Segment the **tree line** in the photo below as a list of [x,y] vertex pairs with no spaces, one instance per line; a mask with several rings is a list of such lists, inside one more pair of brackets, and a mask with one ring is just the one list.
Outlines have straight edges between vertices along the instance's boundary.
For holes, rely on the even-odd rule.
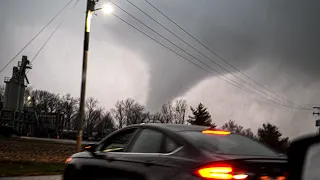
[[[86,101],[85,106],[85,116],[83,129],[89,136],[96,132],[104,135],[129,125],[144,123],[162,123],[187,124],[205,126],[222,129],[238,133],[266,144],[282,152],[285,152],[289,142],[289,137],[283,137],[282,134],[277,126],[270,123],[263,123],[255,134],[250,128],[245,128],[238,124],[234,120],[230,120],[220,127],[217,127],[207,108],[201,103],[194,107],[188,105],[186,100],[181,99],[167,102],[168,103],[162,105],[158,112],[149,112],[144,105],[130,98],[117,101],[114,107],[108,110],[101,106],[98,100],[90,96]],[[70,94],[61,95],[43,90],[34,90],[30,87],[26,89],[25,96],[25,102],[26,106],[33,106],[37,114],[46,113],[59,113],[64,115],[63,122],[61,122],[60,130],[76,130],[79,117],[79,98],[72,97]],[[4,94],[4,88],[0,86],[0,111],[3,106]]]

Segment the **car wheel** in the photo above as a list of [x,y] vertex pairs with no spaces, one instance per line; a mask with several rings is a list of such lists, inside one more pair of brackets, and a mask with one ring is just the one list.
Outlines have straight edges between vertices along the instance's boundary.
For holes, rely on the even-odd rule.
[[63,180],[75,180],[79,179],[80,176],[78,171],[74,168],[72,167],[68,167],[65,171],[63,176]]

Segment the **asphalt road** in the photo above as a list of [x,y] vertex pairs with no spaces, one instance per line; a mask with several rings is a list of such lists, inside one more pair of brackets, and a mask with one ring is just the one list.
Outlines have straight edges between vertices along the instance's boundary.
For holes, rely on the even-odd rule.
[[0,180],[61,180],[61,175],[57,175],[53,176],[36,176],[20,177],[8,177],[0,178]]

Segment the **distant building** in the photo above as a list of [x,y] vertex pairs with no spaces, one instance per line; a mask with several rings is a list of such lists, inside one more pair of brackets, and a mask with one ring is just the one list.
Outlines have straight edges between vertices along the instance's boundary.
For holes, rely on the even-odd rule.
[[27,56],[23,56],[21,61],[18,62],[18,66],[13,68],[12,78],[5,77],[4,81],[5,83],[5,90],[3,107],[0,110],[0,125],[4,125],[8,126],[13,127],[22,135],[41,136],[58,136],[62,127],[64,120],[64,114],[58,113],[36,113],[39,112],[34,106],[35,102],[33,97],[25,97],[25,89],[29,83],[28,79],[26,75],[26,71],[31,68],[30,62],[27,58]]

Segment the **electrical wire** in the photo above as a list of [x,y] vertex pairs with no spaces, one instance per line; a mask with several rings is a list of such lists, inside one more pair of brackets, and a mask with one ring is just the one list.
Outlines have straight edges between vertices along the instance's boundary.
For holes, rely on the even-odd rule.
[[[196,51],[207,59],[214,63],[214,64],[218,66],[224,70],[238,79],[244,83],[248,84],[248,85],[254,89],[258,90],[256,91],[262,91],[258,88],[257,88],[246,81],[237,76],[218,63],[215,62],[215,61],[204,54],[184,40],[167,28],[156,20],[146,13],[141,9],[129,0],[125,0],[129,3],[136,8],[141,12],[147,16],[155,22],[165,29],[180,40],[186,44],[194,50]],[[291,102],[290,101],[285,99],[281,97],[280,98],[280,99],[284,99],[284,103],[288,102],[294,104],[292,105],[296,105],[295,103]],[[266,95],[268,95],[269,94],[262,92]]]
[[[249,79],[262,88],[266,90],[270,93],[285,101],[297,106],[305,108],[291,101],[272,91],[246,74],[230,63],[217,53],[208,47],[203,43],[188,32],[177,23],[174,21],[151,3],[147,0],[144,1],[148,3],[148,4],[156,10],[165,17],[179,28],[208,50],[216,56],[221,60],[227,64],[240,73],[244,76]],[[185,43],[190,47],[199,53],[204,56],[218,66],[223,69],[230,73],[238,79],[248,84],[252,87],[256,89],[258,89],[249,83],[240,78],[233,73],[229,71],[225,68],[213,60],[209,58],[198,50],[185,41],[183,40],[156,20],[142,10],[134,4],[129,0],[125,0],[128,2],[139,10],[154,21],[164,28],[176,37]]]
[[[60,27],[65,21],[67,16],[70,11],[70,8],[68,12],[67,10],[67,14],[66,14],[63,19],[54,30],[47,39],[41,47],[36,54],[32,59],[31,62],[33,62],[39,54],[47,44],[50,40]],[[77,0],[75,4],[74,4],[72,8],[73,8],[78,4],[80,0]]]
[[54,20],[62,13],[73,0],[71,0],[54,16],[37,34],[20,50],[4,67],[0,70],[0,73],[4,71],[4,69],[8,67],[21,53],[23,51],[39,36]]
[[[218,74],[222,76],[235,84],[236,84],[241,87],[242,87],[242,85],[226,76],[210,66],[203,62],[199,59],[195,57],[178,46],[171,41],[154,30],[129,13],[113,2],[109,0],[110,2],[120,9],[133,18],[155,33],[166,40],[167,41],[179,49],[195,59]],[[287,106],[294,108],[307,109],[304,107],[298,107],[287,105],[277,102],[273,100],[270,101],[272,101],[278,104],[284,105]],[[261,96],[262,95],[258,93],[249,89],[251,92],[257,94]],[[269,100],[271,99],[266,98],[264,98]]]
[[260,94],[256,93],[256,92],[245,89],[243,89],[243,87],[236,84],[228,81],[224,79],[220,76],[216,76],[217,75],[210,71],[199,65],[187,58],[178,53],[154,38],[144,32],[128,22],[117,15],[113,13],[112,14],[120,20],[128,25],[141,33],[152,40],[156,42],[168,50],[172,52],[182,58],[186,60],[194,65],[207,72],[217,77],[236,87],[247,92],[252,95],[252,93],[256,94],[259,97],[267,100],[278,105],[283,106],[289,108],[301,110],[312,110],[309,108],[302,108],[290,106],[274,101],[271,99],[266,98]]

